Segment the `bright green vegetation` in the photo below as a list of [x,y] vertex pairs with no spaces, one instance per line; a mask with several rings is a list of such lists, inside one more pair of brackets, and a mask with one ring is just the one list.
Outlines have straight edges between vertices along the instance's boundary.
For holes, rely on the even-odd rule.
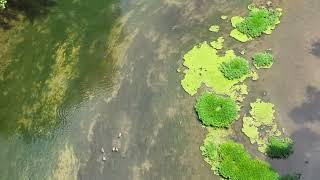
[[211,93],[203,93],[197,100],[197,104],[196,102],[195,108],[198,114],[199,119],[201,120],[203,124],[207,126],[220,127],[227,127],[238,117],[238,113],[239,109],[236,103],[231,98],[222,96],[215,95]]
[[229,16],[223,15],[220,17],[222,20],[226,20],[228,17]]
[[208,135],[207,133],[205,140],[204,138],[204,143],[200,148],[201,151],[205,161],[209,164],[211,165],[211,169],[213,170],[216,175],[219,175],[218,170],[219,162],[218,149],[219,145],[227,141],[228,137],[231,133],[230,129],[217,129],[210,127],[208,127]]
[[292,140],[288,138],[270,137],[269,142],[266,153],[270,158],[288,158],[293,152],[293,142]]
[[242,42],[245,42],[262,35],[262,33],[269,34],[271,34],[274,29],[275,29],[276,25],[280,23],[280,18],[282,14],[282,10],[280,8],[274,9],[268,9],[264,7],[255,7],[254,5],[250,5],[248,8],[250,11],[248,16],[244,18],[243,18],[239,16],[232,17],[231,20],[232,25],[235,29],[231,31],[230,36],[231,36],[238,40]]
[[209,29],[209,31],[214,32],[218,32],[219,30],[219,26],[217,25],[212,25]]
[[252,40],[252,38],[248,36],[247,35],[242,33],[236,29],[236,25],[241,23],[241,22],[245,19],[239,16],[235,16],[231,18],[231,23],[232,25],[235,29],[232,30],[230,34],[230,36],[236,39],[241,42],[246,42],[250,40]]
[[6,5],[7,1],[5,0],[0,0],[0,10],[2,10],[6,8]]
[[196,94],[202,83],[211,88],[215,93],[220,94],[224,94],[228,95],[235,94],[232,87],[239,83],[244,81],[248,77],[252,75],[250,74],[246,75],[239,79],[232,80],[226,79],[219,69],[220,65],[224,62],[228,62],[232,59],[236,58],[234,51],[230,50],[226,51],[224,56],[219,56],[216,49],[210,46],[209,46],[207,42],[203,42],[195,47],[184,55],[184,61],[183,65],[189,69],[184,70],[185,78],[180,82],[185,91],[191,95]]
[[250,73],[250,68],[248,63],[246,59],[240,57],[236,57],[227,62],[223,62],[220,66],[219,68],[220,70],[226,78],[230,80],[239,79]]
[[263,68],[270,68],[272,66],[274,58],[272,54],[267,52],[261,52],[263,53],[258,53],[253,56],[253,62],[254,66],[258,69]]
[[210,42],[210,44],[213,48],[217,50],[221,50],[223,48],[224,38],[222,37],[220,37],[215,41]]
[[283,133],[278,129],[277,125],[274,121],[274,105],[270,103],[261,101],[260,99],[259,99],[255,101],[257,102],[251,103],[251,112],[250,110],[251,117],[245,116],[243,119],[243,124],[242,131],[245,135],[249,137],[250,141],[252,144],[257,143],[258,147],[258,150],[262,152],[266,152],[268,141],[270,137],[275,136],[279,136]]
[[253,159],[245,149],[243,145],[230,141],[222,144],[218,148],[219,162],[218,171],[221,176],[226,179],[241,180],[256,180],[260,179],[269,180],[278,180],[279,176],[276,171],[274,171],[268,163],[257,159]]

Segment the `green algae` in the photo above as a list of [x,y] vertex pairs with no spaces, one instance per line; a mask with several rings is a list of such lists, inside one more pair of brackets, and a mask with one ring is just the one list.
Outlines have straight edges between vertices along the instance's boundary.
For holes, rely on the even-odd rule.
[[[229,140],[229,138],[234,132],[230,129],[223,129],[207,128],[208,132],[205,139],[204,138],[203,144],[200,148],[201,153],[205,161],[210,165],[213,172],[221,177],[221,179],[229,178],[234,179],[261,179],[261,177],[269,180],[277,179],[278,175],[270,166],[267,162],[257,159],[252,158],[242,145],[235,142]],[[232,166],[234,168],[228,168]],[[229,146],[230,148],[225,149]],[[230,160],[234,163],[228,161]]]
[[222,37],[220,37],[215,41],[210,42],[210,44],[213,48],[217,50],[221,50],[223,48],[224,38]]
[[218,129],[209,127],[207,128],[208,132],[205,139],[204,138],[203,144],[204,145],[200,146],[200,150],[205,161],[210,165],[211,165],[211,169],[213,170],[214,174],[219,175],[218,169],[219,165],[219,158],[218,151],[219,145],[223,144],[224,143],[228,140],[229,135],[233,134],[232,133],[230,129]]
[[214,32],[218,32],[220,28],[218,25],[212,25],[209,29],[209,31]]
[[246,42],[252,40],[252,38],[247,36],[248,35],[246,35],[242,33],[236,29],[235,29],[230,32],[230,36],[237,40],[241,42]]
[[222,20],[226,20],[228,17],[229,16],[223,15],[220,17]]
[[213,91],[218,94],[222,94],[229,95],[234,94],[233,89],[232,91],[233,86],[244,81],[244,80],[249,77],[253,74],[249,74],[239,79],[231,80],[226,79],[219,69],[219,67],[223,62],[227,62],[231,59],[237,57],[233,50],[227,50],[224,55],[225,56],[220,56],[217,54],[217,50],[209,46],[206,41],[196,46],[191,50],[184,55],[184,61],[183,65],[189,69],[184,70],[185,78],[181,81],[181,85],[188,94],[192,95],[196,94],[202,83],[203,83],[208,87],[212,88]]
[[254,66],[258,69],[268,69],[272,67],[274,60],[274,58],[272,54],[267,52],[263,52],[259,53],[256,53],[253,57],[253,62]]
[[258,146],[258,150],[261,152],[265,153],[266,151],[267,146],[268,142],[268,139],[273,136],[279,136],[282,134],[274,120],[274,112],[275,114],[274,106],[273,104],[268,102],[264,102],[257,98],[256,102],[249,104],[251,105],[251,109],[250,113],[251,117],[245,116],[243,119],[243,124],[242,131],[250,140],[250,141],[253,145],[255,142]]
[[262,6],[258,8],[254,5],[249,5],[248,7],[249,11],[250,11],[248,16],[246,17],[235,16],[231,18],[231,22],[232,26],[234,29],[230,32],[230,36],[237,40],[241,42],[246,42],[251,40],[261,35],[262,33],[267,34],[271,34],[275,28],[277,24],[281,23],[280,22],[280,18],[282,15],[282,9],[280,8],[272,9],[268,9]]

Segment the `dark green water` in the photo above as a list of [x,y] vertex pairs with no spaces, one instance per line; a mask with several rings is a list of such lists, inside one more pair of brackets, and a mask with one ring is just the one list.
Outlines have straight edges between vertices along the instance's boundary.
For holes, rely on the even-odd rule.
[[[50,12],[46,15],[38,16],[32,23],[24,22],[22,30],[11,39],[12,43],[5,57],[11,61],[0,75],[0,162],[0,179],[45,179],[55,174],[68,180],[75,174],[67,175],[62,174],[79,165],[79,159],[85,156],[80,154],[76,156],[72,145],[76,144],[82,137],[86,141],[84,129],[82,122],[87,116],[76,117],[74,114],[81,108],[91,106],[85,103],[99,94],[107,94],[109,89],[114,72],[113,60],[107,56],[108,39],[113,24],[120,15],[119,1],[113,0],[99,1],[101,0],[79,1],[59,0],[54,6],[50,7]],[[59,159],[63,155],[63,151],[67,154],[65,158]],[[54,169],[64,169],[54,173]],[[2,47],[9,44],[1,44]],[[73,134],[78,138],[72,138]],[[72,157],[68,161],[67,157]]]

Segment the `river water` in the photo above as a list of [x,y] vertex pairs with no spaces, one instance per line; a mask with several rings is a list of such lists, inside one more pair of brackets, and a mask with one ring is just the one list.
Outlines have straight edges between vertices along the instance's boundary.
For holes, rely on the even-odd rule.
[[[120,179],[169,179],[216,179],[209,167],[202,159],[199,149],[206,132],[196,120],[193,108],[194,98],[186,94],[180,86],[182,74],[176,71],[181,68],[182,56],[196,44],[205,40],[215,39],[220,35],[210,33],[207,28],[214,24],[221,24],[221,34],[231,31],[229,22],[220,20],[220,15],[230,15],[245,14],[250,0],[106,0],[60,0],[45,8],[45,13],[29,15],[24,21],[16,21],[11,29],[0,30],[0,156],[0,179]],[[260,80],[250,84],[251,93],[248,98],[254,99],[267,92],[265,99],[274,103],[277,109],[277,119],[280,125],[286,129],[287,134],[296,140],[295,153],[286,161],[270,160],[273,166],[282,173],[304,173],[304,179],[317,179],[319,146],[319,74],[316,68],[320,66],[318,22],[320,4],[317,0],[299,1],[280,1],[273,2],[285,9],[282,22],[273,34],[245,45],[249,54],[257,50],[272,48],[277,59],[271,71],[266,71],[260,74]],[[242,51],[243,45],[227,38],[226,43],[227,47]],[[245,136],[239,136],[239,140],[249,142]],[[118,147],[120,152],[112,152],[112,147]],[[256,147],[246,144],[250,151]],[[106,153],[100,152],[102,147]]]
[[[238,9],[245,9],[248,3],[241,0],[232,1],[210,0],[165,0],[161,1],[139,0],[108,0],[104,1],[94,0],[60,0],[42,10],[46,13],[32,14],[23,21],[18,21],[9,29],[1,30],[0,109],[0,162],[0,179],[210,179],[214,177],[207,164],[203,162],[198,149],[206,132],[195,119],[193,108],[194,99],[186,94],[180,86],[181,74],[176,71],[182,64],[182,55],[198,42],[214,38],[207,29],[214,23],[219,21],[220,16]],[[104,148],[106,161],[102,160],[101,147]],[[114,146],[119,147],[119,152],[111,152]],[[121,138],[117,137],[121,133]]]

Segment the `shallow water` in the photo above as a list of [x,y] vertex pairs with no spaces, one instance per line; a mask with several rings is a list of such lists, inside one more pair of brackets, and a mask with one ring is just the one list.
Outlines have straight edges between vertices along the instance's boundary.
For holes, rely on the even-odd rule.
[[[181,74],[176,71],[181,66],[183,54],[197,43],[215,38],[207,29],[214,23],[220,22],[220,16],[241,9],[245,9],[248,3],[241,0],[228,1],[214,0],[169,0],[159,1],[141,0],[123,1],[111,0],[102,2],[97,0],[90,1],[78,0],[73,1],[61,0],[50,8],[48,14],[37,17],[31,22],[22,23],[8,31],[11,38],[2,37],[1,69],[0,124],[0,179],[154,179],[210,179],[214,177],[208,166],[202,159],[199,151],[205,132],[196,120],[192,107],[194,99],[186,94],[180,86]],[[107,161],[102,161],[101,146],[105,149]],[[119,153],[110,152],[113,146],[119,146]],[[121,131],[122,138],[116,138]]]
[[[220,16],[244,14],[249,1],[237,0],[165,0],[161,1],[139,0],[110,0],[106,1],[92,0],[59,0],[57,4],[49,8],[49,13],[35,17],[32,22],[25,21],[2,33],[6,35],[0,37],[0,162],[0,179],[151,179],[219,179],[212,174],[209,167],[202,159],[199,149],[205,134],[205,130],[196,119],[193,108],[194,98],[186,94],[180,86],[182,75],[176,69],[182,69],[182,56],[196,44],[205,40],[211,40],[230,31],[228,22],[221,21]],[[320,65],[320,37],[318,33],[320,12],[320,3],[316,0],[273,1],[284,9],[284,15],[280,24],[271,36],[266,36],[244,45],[226,38],[226,47],[239,51],[246,47],[249,58],[254,51],[272,48],[277,60],[271,70],[260,72],[260,81],[250,83],[250,94],[245,104],[258,97],[268,100],[275,104],[277,111],[277,121],[295,141],[295,153],[287,160],[269,160],[280,173],[302,173],[304,179],[319,179],[320,117],[320,75],[317,69]],[[261,157],[257,152],[255,146],[250,145],[247,138],[239,133],[236,139],[244,143],[249,151]],[[213,24],[221,24],[221,34],[209,33],[208,28]],[[106,161],[102,160],[101,147],[105,150]],[[119,147],[119,152],[111,152],[114,146]],[[240,129],[240,120],[234,125]],[[118,138],[120,131],[122,136]]]

